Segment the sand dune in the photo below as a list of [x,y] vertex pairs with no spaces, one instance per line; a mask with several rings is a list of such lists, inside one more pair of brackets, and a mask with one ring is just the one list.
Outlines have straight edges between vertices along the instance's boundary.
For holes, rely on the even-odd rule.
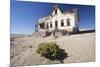
[[52,61],[43,57],[42,57],[38,54],[36,52],[37,47],[39,43],[44,42],[56,42],[60,47],[61,48],[65,50],[66,52],[67,54],[68,52],[68,57],[63,60],[64,63],[69,63],[84,62],[90,62],[95,61],[95,33],[93,32],[91,33],[78,34],[67,36],[63,36],[55,39],[55,38],[51,36],[49,37],[41,38],[43,37],[32,37],[34,36],[28,37],[21,37],[15,38],[12,40],[11,41],[11,65],[28,65],[43,64],[56,64],[61,62],[59,61]]

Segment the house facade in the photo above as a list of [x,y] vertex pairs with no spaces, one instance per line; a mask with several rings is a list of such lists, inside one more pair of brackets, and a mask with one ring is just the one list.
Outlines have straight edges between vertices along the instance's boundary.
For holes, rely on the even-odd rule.
[[53,10],[51,14],[51,15],[41,18],[38,20],[37,28],[35,29],[37,29],[36,33],[37,31],[40,35],[44,36],[52,34],[54,31],[60,32],[63,36],[64,32],[65,34],[69,33],[78,32],[79,30],[79,16],[78,9],[76,8],[69,11],[64,12],[56,5],[55,5]]

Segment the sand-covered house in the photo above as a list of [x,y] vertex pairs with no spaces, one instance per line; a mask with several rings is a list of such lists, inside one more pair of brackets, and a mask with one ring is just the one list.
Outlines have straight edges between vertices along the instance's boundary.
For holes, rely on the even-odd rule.
[[79,16],[78,9],[76,8],[73,9],[65,12],[62,11],[61,8],[58,7],[58,5],[55,5],[53,10],[51,14],[51,15],[38,19],[38,22],[36,26],[36,31],[39,35],[44,36],[48,36],[53,34],[53,33],[57,34],[56,33],[59,35],[66,35],[68,33],[78,32],[79,30]]

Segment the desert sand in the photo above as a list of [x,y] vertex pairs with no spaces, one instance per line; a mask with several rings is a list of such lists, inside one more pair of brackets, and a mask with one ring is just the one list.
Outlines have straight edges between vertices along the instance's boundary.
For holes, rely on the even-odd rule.
[[10,55],[11,61],[11,65],[18,65],[16,66],[22,65],[20,66],[25,65],[32,65],[47,64],[58,64],[62,62],[56,60],[52,61],[43,57],[42,57],[38,54],[36,52],[37,47],[39,43],[46,42],[56,42],[60,47],[61,48],[65,50],[65,51],[68,55],[68,57],[66,57],[63,61],[63,63],[70,63],[85,62],[91,62],[95,61],[95,32],[93,32],[91,33],[78,34],[67,36],[63,36],[55,39],[55,38],[51,36],[47,37],[39,37],[29,36],[21,37],[17,37],[11,40],[11,57]]

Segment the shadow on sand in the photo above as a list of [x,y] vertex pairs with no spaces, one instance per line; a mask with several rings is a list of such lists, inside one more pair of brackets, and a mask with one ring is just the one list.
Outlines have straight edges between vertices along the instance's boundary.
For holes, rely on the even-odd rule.
[[60,63],[64,63],[63,60],[68,57],[68,53],[66,53],[64,49],[61,49],[61,53],[58,55],[56,56],[58,57],[48,57],[48,59],[50,59],[52,61],[56,60],[62,62]]
[[95,32],[95,30],[82,30],[84,31],[80,31],[76,33],[71,33],[72,35],[75,34],[80,34],[91,33]]

